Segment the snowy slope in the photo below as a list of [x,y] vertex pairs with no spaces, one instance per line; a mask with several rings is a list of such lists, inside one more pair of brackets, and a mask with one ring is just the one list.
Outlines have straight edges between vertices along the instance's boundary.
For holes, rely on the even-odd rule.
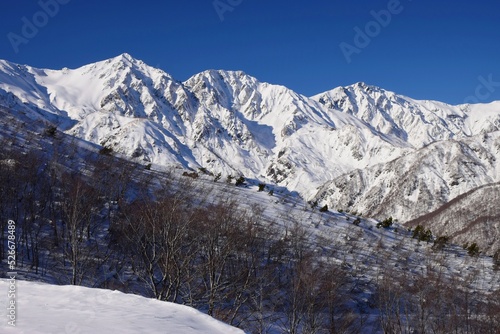
[[362,170],[357,170],[336,178],[321,187],[315,197],[319,202],[323,201],[331,207],[345,210],[349,209],[380,218],[385,218],[390,215],[403,221],[412,219],[436,209],[457,196],[477,187],[498,180],[500,173],[500,131],[459,140],[453,140],[437,142],[385,164],[381,164]]
[[451,237],[453,242],[462,245],[468,242],[469,244],[476,242],[479,246],[481,251],[491,255],[500,249],[500,227],[498,223],[500,216],[500,208],[497,204],[500,197],[500,184],[496,183],[479,187],[457,197],[448,203],[429,213],[407,223],[408,226],[413,226],[421,225],[431,229],[438,235],[446,235]]
[[[3,307],[1,333],[23,333],[27,334],[56,333],[139,333],[216,334],[243,333],[243,331],[225,324],[189,307],[109,290],[93,289],[76,286],[60,286],[17,280],[15,284],[16,296],[16,327],[7,324],[7,308]],[[9,280],[0,278],[0,289],[5,292],[2,297],[4,306],[7,302],[7,291],[9,291]]]

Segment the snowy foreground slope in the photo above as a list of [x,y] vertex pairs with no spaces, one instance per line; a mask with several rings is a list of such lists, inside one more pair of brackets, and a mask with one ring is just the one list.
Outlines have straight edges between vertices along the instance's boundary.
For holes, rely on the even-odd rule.
[[[49,333],[96,333],[165,333],[188,334],[217,334],[244,333],[242,331],[218,321],[189,307],[109,290],[87,288],[76,286],[60,286],[16,280],[16,292],[17,318],[15,327],[9,326],[6,320],[6,310],[4,306],[0,333],[44,334]],[[0,290],[7,292],[9,288],[9,281],[5,279],[0,279]],[[7,293],[2,296],[2,305],[6,305],[5,300]]]

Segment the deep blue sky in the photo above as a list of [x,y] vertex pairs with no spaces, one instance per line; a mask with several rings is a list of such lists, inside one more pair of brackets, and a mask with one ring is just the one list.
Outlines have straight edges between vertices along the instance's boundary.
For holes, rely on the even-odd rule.
[[[362,81],[418,99],[432,99],[457,104],[473,98],[480,102],[500,100],[500,4],[498,0],[456,1],[402,0],[387,24],[382,26],[374,21],[371,11],[379,12],[387,9],[390,4],[397,4],[397,0],[361,0],[357,1],[337,0],[216,0],[233,8],[219,16],[214,6],[214,0],[137,1],[115,0],[58,0],[67,3],[60,6],[58,12],[45,23],[38,0],[8,0],[0,4],[0,58],[37,67],[58,69],[64,67],[74,68],[126,52],[152,66],[159,67],[181,81],[205,69],[242,70],[262,81],[284,85],[302,94],[310,96],[336,87]],[[350,55],[350,64],[339,46],[343,42],[355,47],[355,27],[364,30],[371,27],[373,36],[367,46],[358,43],[358,52]],[[23,16],[31,23],[38,18],[40,29],[18,46],[18,53],[9,39],[15,34],[23,38]]]

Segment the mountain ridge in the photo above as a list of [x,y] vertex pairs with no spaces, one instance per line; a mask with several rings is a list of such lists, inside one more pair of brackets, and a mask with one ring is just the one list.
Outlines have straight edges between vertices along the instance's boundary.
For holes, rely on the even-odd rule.
[[[285,87],[263,82],[241,71],[205,70],[181,82],[162,70],[153,68],[126,53],[118,56],[74,69],[47,70],[0,60],[0,105],[17,110],[32,119],[54,125],[69,134],[104,147],[140,163],[196,170],[201,169],[217,174],[236,176],[240,175],[266,183],[273,183],[297,192],[306,200],[317,200],[334,208],[361,210],[379,217],[382,213],[370,209],[379,199],[368,205],[370,189],[375,189],[381,184],[370,181],[363,187],[348,182],[350,174],[371,175],[382,168],[399,168],[396,161],[404,161],[404,166],[422,166],[418,168],[402,168],[403,173],[421,173],[426,168],[439,179],[451,183],[461,177],[465,180],[456,195],[488,182],[500,182],[498,167],[493,163],[471,174],[455,165],[458,177],[442,176],[447,173],[439,159],[433,159],[424,167],[421,153],[429,151],[427,147],[438,144],[435,154],[445,156],[443,152],[455,152],[448,162],[467,161],[475,148],[495,159],[500,159],[496,144],[482,145],[483,136],[490,134],[496,138],[500,123],[500,101],[475,105],[465,104],[454,106],[439,101],[417,100],[361,82],[307,97]],[[395,197],[382,194],[381,201],[390,201],[387,214],[397,214],[402,219],[415,218],[416,214],[442,203],[437,197],[437,188],[429,191],[429,198],[408,197],[409,204],[401,205]],[[405,180],[398,170],[392,170],[391,183],[405,185]],[[451,195],[443,197],[450,201],[454,193],[448,184],[444,189]],[[327,189],[336,182],[346,183],[346,187]],[[469,148],[463,151],[455,149],[457,141]],[[471,160],[484,165],[484,158],[473,156]],[[434,205],[422,205],[419,201],[433,201]]]

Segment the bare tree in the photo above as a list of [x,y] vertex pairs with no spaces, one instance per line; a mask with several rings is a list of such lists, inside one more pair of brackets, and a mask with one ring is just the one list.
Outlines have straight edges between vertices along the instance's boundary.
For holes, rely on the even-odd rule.
[[79,285],[91,267],[97,256],[99,245],[94,233],[99,221],[98,218],[100,203],[93,188],[88,185],[79,177],[72,175],[67,175],[65,182],[64,197],[61,206],[63,229],[62,233],[63,243],[63,253],[65,257],[69,262],[71,267],[70,283],[74,285]]

